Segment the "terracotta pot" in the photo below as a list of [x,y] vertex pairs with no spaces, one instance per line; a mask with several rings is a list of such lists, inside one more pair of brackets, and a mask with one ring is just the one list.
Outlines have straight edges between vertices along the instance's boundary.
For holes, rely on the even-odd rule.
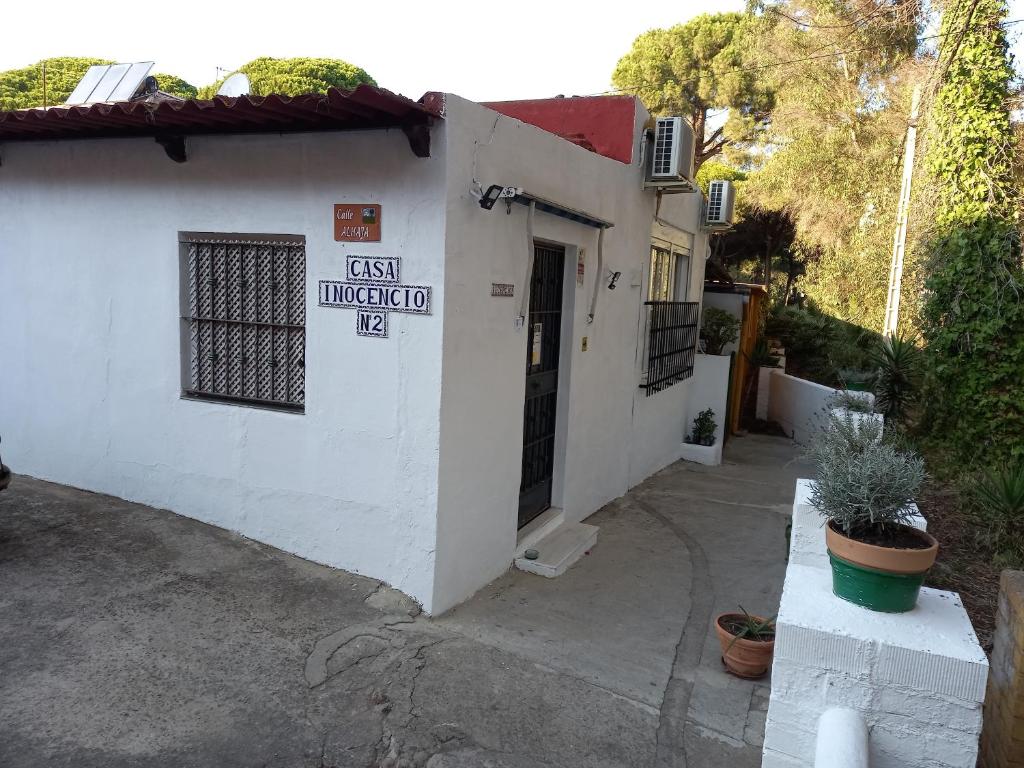
[[[730,672],[740,677],[749,678],[758,678],[766,674],[771,665],[774,647],[774,640],[758,641],[745,638],[737,638],[722,626],[721,621],[726,618],[745,618],[743,614],[729,613],[721,613],[715,619],[714,626],[721,646],[723,662]],[[755,621],[764,621],[761,617],[754,616]]]
[[829,522],[826,528],[826,545],[830,552],[846,561],[862,567],[894,574],[919,574],[927,572],[937,559],[938,541],[930,534],[908,526],[901,527],[929,545],[926,549],[899,549],[867,544],[848,537],[838,530]]
[[931,535],[908,526],[903,528],[928,546],[918,549],[885,547],[863,543],[847,537],[830,522],[826,527],[826,538],[833,579],[833,593],[839,598],[874,611],[893,613],[907,612],[914,609],[927,572],[936,559],[938,544]]

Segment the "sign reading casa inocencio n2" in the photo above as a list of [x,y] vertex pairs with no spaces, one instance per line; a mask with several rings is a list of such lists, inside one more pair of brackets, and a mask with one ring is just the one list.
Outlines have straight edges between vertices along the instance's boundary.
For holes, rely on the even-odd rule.
[[388,335],[387,315],[391,311],[419,314],[430,314],[431,288],[427,286],[407,285],[400,284],[400,257],[371,257],[348,255],[346,262],[346,281],[319,280],[319,305],[326,307],[348,308],[357,310],[356,330],[358,335],[384,337]]
[[334,241],[355,242],[381,242],[381,204],[334,204]]

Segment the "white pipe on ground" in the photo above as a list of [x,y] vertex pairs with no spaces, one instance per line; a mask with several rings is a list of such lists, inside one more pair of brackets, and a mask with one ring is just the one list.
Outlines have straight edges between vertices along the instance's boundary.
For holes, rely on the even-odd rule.
[[869,768],[868,744],[869,740],[867,727],[862,715],[854,710],[842,708],[833,708],[825,711],[820,717],[818,722],[814,768]]

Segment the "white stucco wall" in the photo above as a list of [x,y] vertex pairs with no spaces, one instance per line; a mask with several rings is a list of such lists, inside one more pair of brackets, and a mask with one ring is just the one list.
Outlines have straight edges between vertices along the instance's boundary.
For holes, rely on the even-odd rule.
[[[158,506],[239,532],[319,562],[382,578],[432,608],[439,431],[444,228],[444,125],[435,128],[431,159],[416,159],[400,131],[280,136],[193,138],[187,164],[172,163],[151,139],[6,144],[0,176],[0,324],[5,338],[0,373],[0,424],[5,460],[18,472]],[[307,281],[306,408],[303,414],[180,399],[178,231],[296,233],[306,236]],[[402,256],[402,281],[433,286],[433,316],[390,314],[390,339],[362,338],[355,334],[355,311],[317,307],[317,280],[344,279],[346,253]],[[349,246],[332,240],[333,203],[381,202],[383,242]]]
[[805,443],[814,431],[819,428],[825,421],[831,398],[836,394],[837,390],[823,385],[786,374],[780,369],[772,369],[768,377],[767,406],[768,419],[777,423],[797,442]]
[[[638,348],[656,196],[641,192],[639,157],[630,166],[595,154],[536,128],[450,95],[447,102],[448,142],[444,357],[437,549],[438,568],[433,604],[438,611],[463,599],[509,566],[515,550],[525,387],[526,331],[515,327],[528,254],[527,208],[514,204],[509,215],[501,202],[488,212],[481,209],[472,191],[474,179],[485,189],[491,184],[512,185],[615,223],[605,234],[604,268],[623,273],[614,291],[596,268],[598,231],[541,212],[535,216],[535,238],[567,247],[553,505],[562,508],[568,521],[581,520],[678,456],[690,385],[680,384],[647,398],[639,387],[641,364]],[[690,299],[699,301],[707,239],[697,230],[701,199],[692,195],[664,196],[660,216],[691,231],[671,235],[693,247]],[[586,324],[587,307],[596,278],[601,282],[595,322]],[[514,298],[490,297],[491,282],[515,283]],[[576,285],[578,249],[586,249],[584,286]],[[646,115],[637,115],[637,141]]]
[[[597,230],[545,214],[536,215],[535,238],[566,246],[566,270],[553,505],[578,522],[679,456],[692,381],[647,397],[640,386],[651,237],[692,249],[687,300],[700,302],[708,239],[699,231],[700,195],[665,195],[655,225],[655,194],[642,191],[639,151],[631,166],[606,158],[531,126],[449,95],[446,119],[432,130],[432,158],[416,159],[400,131],[191,139],[189,162],[175,165],[151,139],[7,145],[0,183],[0,316],[6,347],[0,370],[0,424],[5,458],[16,471],[165,508],[235,531],[317,561],[383,579],[439,613],[470,595],[509,566],[515,549],[522,443],[526,332],[515,327],[527,259],[526,208],[482,210],[471,190],[473,182],[510,184],[616,223],[605,236],[604,269],[623,273],[614,292],[596,268]],[[296,234],[307,238],[306,409],[300,414],[180,398],[178,231]],[[433,286],[431,317],[389,313],[390,339],[364,338],[355,334],[355,311],[317,307],[317,280],[344,279],[346,254],[402,256],[402,282]],[[382,204],[383,242],[357,245],[333,242],[332,205],[345,202]],[[492,282],[515,283],[514,298],[490,297]],[[595,280],[600,286],[595,323],[585,321]],[[585,284],[576,283],[577,254],[585,250]],[[636,117],[637,142],[647,115],[640,109]]]
[[716,424],[715,437],[716,444],[723,444],[725,427],[727,420],[727,401],[731,360],[730,355],[710,355],[698,354],[695,358],[694,374],[691,395],[688,402],[685,429],[686,434],[692,432],[693,421],[702,410],[709,409],[713,410]]

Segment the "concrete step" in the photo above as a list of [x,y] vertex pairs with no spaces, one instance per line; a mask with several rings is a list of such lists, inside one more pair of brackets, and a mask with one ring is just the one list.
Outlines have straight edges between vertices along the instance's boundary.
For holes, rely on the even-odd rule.
[[516,557],[513,564],[521,570],[550,578],[559,576],[596,544],[598,531],[598,526],[581,523],[564,523],[531,546],[539,552],[536,560],[530,560],[523,556]]

